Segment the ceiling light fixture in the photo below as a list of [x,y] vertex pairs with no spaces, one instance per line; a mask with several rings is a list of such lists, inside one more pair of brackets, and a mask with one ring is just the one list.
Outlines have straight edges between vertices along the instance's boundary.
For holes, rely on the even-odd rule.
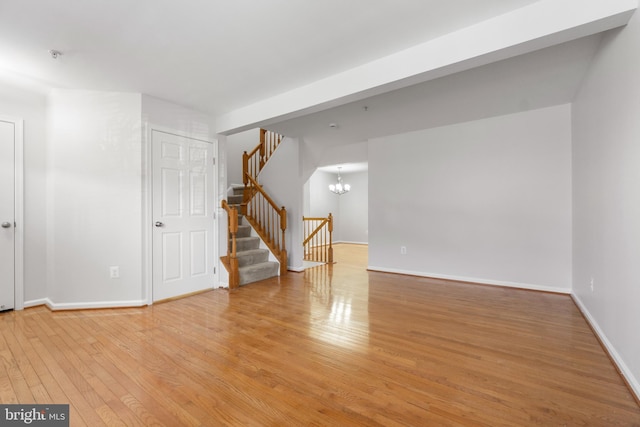
[[341,195],[349,191],[350,191],[350,185],[348,184],[343,184],[340,172],[341,167],[338,167],[338,177],[337,184],[333,185],[333,184],[329,185],[329,190],[334,193],[338,195]]
[[62,52],[61,52],[57,50],[52,49],[48,51],[51,56],[52,59],[57,59],[58,57],[63,55]]

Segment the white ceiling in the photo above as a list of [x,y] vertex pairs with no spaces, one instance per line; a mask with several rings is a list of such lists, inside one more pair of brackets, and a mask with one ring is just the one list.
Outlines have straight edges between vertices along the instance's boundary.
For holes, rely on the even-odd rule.
[[[428,40],[469,25],[537,1],[535,0],[237,0],[0,0],[0,79],[45,90],[49,87],[138,92],[161,98],[214,115],[219,115]],[[47,53],[49,49],[59,50],[64,54],[55,61]]]
[[337,174],[339,169],[341,174],[346,174],[350,173],[363,172],[368,170],[368,162],[356,162],[354,163],[342,163],[333,165],[318,167],[317,169],[321,171],[326,172]]
[[291,137],[303,137],[310,149],[317,151],[316,157],[322,157],[319,153],[336,146],[364,141],[373,138],[519,112],[572,102],[593,57],[599,46],[601,33],[530,53],[390,92],[359,101],[271,125],[269,129]]

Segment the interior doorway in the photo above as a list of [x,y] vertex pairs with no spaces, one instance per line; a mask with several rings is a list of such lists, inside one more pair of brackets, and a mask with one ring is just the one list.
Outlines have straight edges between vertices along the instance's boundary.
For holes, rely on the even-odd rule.
[[[368,245],[368,165],[365,161],[360,163],[345,163],[318,168],[310,177],[304,187],[304,217],[326,217],[331,213],[333,218],[333,230],[332,241],[334,246],[342,243],[364,245]],[[340,194],[330,191],[330,186],[335,186],[338,181],[338,167],[340,167],[342,183],[349,184],[350,191]],[[341,262],[341,253],[333,250],[333,261],[337,263]]]
[[23,195],[23,124],[22,120],[5,117],[0,117],[0,311],[23,308],[24,301],[23,282]]
[[215,287],[215,271],[217,252],[215,235],[217,228],[215,221],[216,186],[215,143],[154,130],[152,132],[153,191],[152,214],[152,293],[153,301],[165,300]]

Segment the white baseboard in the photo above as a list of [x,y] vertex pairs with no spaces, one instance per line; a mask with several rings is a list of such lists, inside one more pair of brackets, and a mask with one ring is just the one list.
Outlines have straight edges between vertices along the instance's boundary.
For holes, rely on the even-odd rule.
[[48,298],[41,298],[43,299],[39,299],[27,301],[24,302],[24,308],[35,307],[35,306],[46,305],[47,305]]
[[364,245],[368,245],[368,242],[361,242],[349,241],[345,241],[339,240],[341,241],[334,241],[333,244],[349,244]]
[[297,267],[289,266],[291,267],[287,267],[288,272],[289,271],[298,272],[303,272],[305,270],[304,267]]
[[72,303],[56,303],[47,298],[45,303],[52,311],[67,310],[92,309],[111,308],[136,307],[140,307],[148,305],[146,300],[115,301],[88,302]]
[[555,287],[521,283],[515,282],[499,281],[460,276],[455,276],[438,274],[423,272],[384,268],[385,267],[367,266],[368,270],[407,275],[429,278],[466,282],[476,284],[496,286],[547,292],[557,293],[571,295],[571,288],[567,287]]
[[604,346],[620,372],[627,382],[638,400],[640,400],[640,383],[639,379],[635,377],[631,371],[599,325],[579,297],[575,294],[571,294],[572,298]]

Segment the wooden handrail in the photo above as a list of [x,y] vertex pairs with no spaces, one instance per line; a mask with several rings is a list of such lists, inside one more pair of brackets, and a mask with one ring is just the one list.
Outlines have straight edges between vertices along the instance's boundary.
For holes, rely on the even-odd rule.
[[249,176],[248,179],[252,186],[258,192],[262,194],[262,195],[266,200],[273,208],[277,210],[279,209],[277,205],[273,200],[264,190],[261,185],[259,185],[257,181],[253,178]]
[[321,221],[311,233],[303,242],[303,245],[305,245],[314,237],[319,233],[324,225],[328,222],[329,222],[329,218],[321,218],[303,217],[303,221]]
[[264,129],[260,129],[260,142],[255,148],[248,153],[245,151],[243,154],[243,178],[245,186],[248,185],[244,177],[247,173],[256,180],[259,173],[273,154],[283,139],[283,136],[274,132]]
[[246,187],[248,183],[245,177],[247,174],[252,177],[257,178],[258,174],[262,168],[261,164],[262,162],[262,156],[259,155],[261,149],[261,145],[257,145],[249,154],[245,151],[243,154],[243,182]]
[[286,211],[286,207],[279,207],[258,183],[254,178],[246,173],[245,178],[248,184],[245,188],[245,201],[243,205],[244,214],[247,220],[253,227],[280,263],[280,275],[286,274],[287,268],[287,254],[285,240],[285,231],[287,226]]
[[222,200],[221,205],[223,209],[227,212],[228,218],[228,252],[227,257],[224,263],[227,268],[229,275],[229,286],[231,290],[239,287],[240,280],[239,275],[239,268],[237,256],[237,242],[236,237],[238,229],[238,213],[236,208],[229,206],[226,200]]
[[252,156],[256,154],[261,148],[261,144],[257,145],[249,154],[249,156]]
[[304,253],[304,260],[318,262],[333,263],[332,233],[333,231],[333,217],[331,213],[327,217],[303,217],[303,232],[305,237],[303,241]]

